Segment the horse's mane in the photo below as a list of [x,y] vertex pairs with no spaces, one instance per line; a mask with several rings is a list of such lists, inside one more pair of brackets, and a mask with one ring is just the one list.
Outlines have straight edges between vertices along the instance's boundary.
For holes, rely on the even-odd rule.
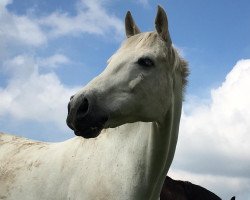
[[187,61],[186,61],[181,57],[176,49],[172,46],[170,48],[169,54],[168,58],[169,56],[170,61],[172,61],[173,65],[174,66],[176,70],[180,72],[182,79],[182,83],[183,89],[184,91],[186,84],[187,86],[188,79],[187,79],[189,74],[189,70]]

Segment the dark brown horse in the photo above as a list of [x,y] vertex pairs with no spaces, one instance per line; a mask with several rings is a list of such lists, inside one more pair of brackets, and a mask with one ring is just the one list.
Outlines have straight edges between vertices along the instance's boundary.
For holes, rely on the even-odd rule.
[[[167,176],[163,185],[160,197],[160,200],[221,200],[221,198],[216,195],[212,192],[198,185],[196,185],[186,181],[174,180]],[[232,200],[236,199],[233,196],[231,200]]]

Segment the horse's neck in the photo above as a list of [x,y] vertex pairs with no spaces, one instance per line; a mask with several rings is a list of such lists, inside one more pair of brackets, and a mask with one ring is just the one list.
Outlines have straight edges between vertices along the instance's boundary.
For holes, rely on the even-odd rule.
[[[168,112],[165,117],[161,123],[154,122],[152,123],[145,123],[139,122],[130,133],[124,133],[127,135],[123,138],[122,143],[130,149],[133,142],[137,149],[134,151],[137,152],[137,156],[136,160],[140,159],[145,163],[141,165],[146,167],[143,169],[145,170],[140,184],[146,187],[144,189],[144,193],[148,193],[147,196],[149,200],[157,199],[160,195],[161,189],[168,171],[173,159],[177,142],[182,105],[182,87],[181,80],[178,75],[175,79],[175,86],[174,93],[172,97],[172,104]],[[146,183],[142,184],[144,180]],[[130,125],[124,125],[129,127]]]
[[151,150],[148,155],[151,159],[150,165],[149,165],[151,169],[150,172],[151,181],[150,182],[151,186],[153,187],[151,192],[150,199],[156,199],[159,197],[161,190],[163,184],[167,173],[172,162],[174,155],[178,137],[179,127],[182,105],[182,93],[180,81],[176,80],[176,89],[174,93],[172,101],[172,105],[170,109],[165,118],[161,124],[155,123],[152,124],[152,128],[151,141],[149,145],[151,146]]

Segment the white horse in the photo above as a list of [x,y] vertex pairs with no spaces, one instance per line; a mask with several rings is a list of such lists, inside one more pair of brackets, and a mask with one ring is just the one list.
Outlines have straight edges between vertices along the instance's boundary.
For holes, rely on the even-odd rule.
[[71,200],[154,200],[159,198],[162,186],[174,155],[178,135],[179,123],[181,112],[183,92],[188,72],[186,62],[180,58],[173,46],[170,38],[166,13],[162,8],[158,7],[157,15],[155,20],[156,32],[140,33],[130,13],[126,14],[125,25],[127,38],[118,51],[109,59],[107,68],[80,91],[71,98],[68,107],[67,125],[79,136],[60,143],[51,143],[37,142],[26,139],[0,133],[0,199],[9,200],[62,200],[66,199]]

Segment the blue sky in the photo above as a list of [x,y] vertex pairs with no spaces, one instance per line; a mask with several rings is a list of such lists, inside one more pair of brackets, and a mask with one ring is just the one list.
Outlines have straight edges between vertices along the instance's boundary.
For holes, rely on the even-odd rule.
[[153,31],[157,4],[163,5],[168,15],[170,33],[174,44],[189,63],[191,73],[189,79],[180,130],[180,137],[171,173],[173,177],[188,180],[207,187],[226,199],[233,195],[237,195],[239,199],[250,199],[250,158],[249,154],[250,128],[250,98],[249,94],[250,58],[250,2],[246,0],[237,1],[229,0],[214,1],[182,0],[155,1],[145,0],[133,1],[89,0],[59,1],[21,0],[0,0],[0,130],[6,132],[38,140],[49,141],[61,141],[74,136],[65,123],[67,101],[72,94],[101,72],[105,68],[107,59],[115,52],[125,38],[123,21],[127,10],[131,11],[136,22],[142,31]]

